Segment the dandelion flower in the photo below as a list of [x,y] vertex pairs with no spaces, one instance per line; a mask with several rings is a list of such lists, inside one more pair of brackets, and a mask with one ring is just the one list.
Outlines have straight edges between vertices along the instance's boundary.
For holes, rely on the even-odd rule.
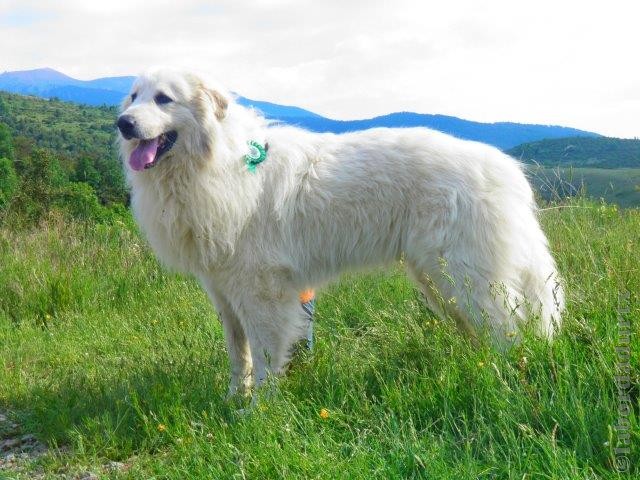
[[328,410],[326,408],[322,408],[319,413],[319,416],[323,419],[325,420],[329,418],[330,415]]
[[165,425],[161,423],[159,425],[158,423],[157,430],[160,432],[164,432],[166,429],[166,425]]
[[480,361],[477,363],[478,368],[479,367],[480,368],[484,367],[485,363],[486,362]]

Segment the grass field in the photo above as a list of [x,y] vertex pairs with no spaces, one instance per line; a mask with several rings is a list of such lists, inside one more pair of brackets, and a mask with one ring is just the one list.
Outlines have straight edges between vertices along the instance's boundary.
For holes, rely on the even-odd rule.
[[570,197],[578,195],[588,196],[596,200],[602,199],[608,203],[616,204],[621,207],[640,207],[640,168],[624,168],[608,169],[602,168],[544,167],[533,165],[527,165],[527,171],[528,175],[540,196],[546,199],[556,200],[558,196],[563,197]]
[[227,362],[221,328],[206,297],[193,280],[164,272],[134,230],[125,225],[87,225],[65,222],[53,215],[37,230],[18,233],[0,230],[0,409],[26,433],[32,433],[51,448],[46,455],[0,472],[0,478],[85,478],[88,471],[102,478],[161,479],[260,478],[456,478],[568,479],[627,478],[615,471],[625,464],[615,453],[620,394],[616,388],[616,346],[624,342],[617,325],[620,316],[632,323],[629,396],[632,400],[629,475],[640,474],[640,435],[638,417],[640,286],[640,210],[625,210],[577,200],[569,206],[540,213],[566,283],[568,310],[562,332],[552,346],[531,338],[506,355],[470,345],[449,322],[437,320],[424,307],[400,269],[347,278],[319,295],[315,352],[298,358],[273,395],[244,416],[237,413],[238,405],[223,401],[227,382]]

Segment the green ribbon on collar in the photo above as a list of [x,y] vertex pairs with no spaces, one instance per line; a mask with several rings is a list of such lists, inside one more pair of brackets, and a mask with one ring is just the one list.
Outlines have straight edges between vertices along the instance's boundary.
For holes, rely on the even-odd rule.
[[257,142],[252,140],[248,142],[249,148],[249,153],[243,157],[247,166],[247,169],[254,174],[256,170],[256,166],[265,160],[267,155],[267,151],[266,147]]

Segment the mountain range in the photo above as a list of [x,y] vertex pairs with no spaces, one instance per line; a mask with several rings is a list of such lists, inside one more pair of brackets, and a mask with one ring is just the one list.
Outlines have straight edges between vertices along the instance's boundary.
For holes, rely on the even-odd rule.
[[[550,125],[525,124],[509,122],[485,123],[467,120],[452,116],[406,112],[398,112],[372,118],[359,120],[334,120],[301,108],[254,100],[238,95],[237,100],[240,104],[257,109],[267,118],[278,121],[299,126],[313,131],[339,133],[376,127],[407,127],[422,126],[448,133],[461,138],[487,143],[504,150],[512,148],[526,142],[532,142],[544,139],[575,137],[599,137],[599,134],[567,127]],[[111,106],[118,105],[122,99],[129,91],[135,77],[131,76],[107,77],[90,80],[79,80],[50,68],[32,70],[5,72],[0,75],[0,90],[20,94],[37,96],[43,98],[56,98],[61,100],[96,106],[103,105]]]

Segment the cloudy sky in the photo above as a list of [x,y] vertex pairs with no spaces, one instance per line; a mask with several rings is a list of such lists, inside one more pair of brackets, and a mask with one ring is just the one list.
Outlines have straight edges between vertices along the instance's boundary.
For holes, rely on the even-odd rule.
[[0,0],[0,71],[51,67],[81,79],[134,74],[154,65],[186,67],[215,78],[230,89],[251,98],[304,107],[329,117],[342,119],[363,118],[401,110],[454,115],[478,121],[510,121],[565,125],[622,137],[640,137],[640,2],[629,0],[592,1],[414,0],[222,0],[218,1],[178,0],[60,0],[56,1]]

